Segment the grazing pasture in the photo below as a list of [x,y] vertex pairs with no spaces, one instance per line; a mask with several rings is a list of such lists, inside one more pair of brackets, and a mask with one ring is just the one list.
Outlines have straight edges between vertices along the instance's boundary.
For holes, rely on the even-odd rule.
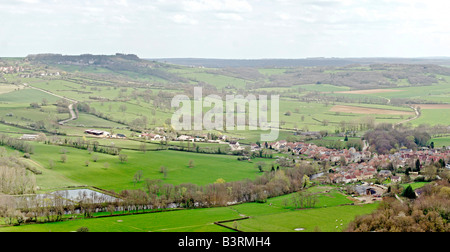
[[[167,150],[142,152],[122,149],[121,153],[126,154],[128,159],[122,163],[117,156],[94,152],[90,153],[86,150],[50,145],[39,143],[34,143],[34,153],[31,159],[41,165],[43,174],[35,177],[42,190],[49,190],[65,185],[60,181],[70,181],[69,185],[75,184],[93,186],[109,190],[122,191],[120,190],[141,188],[144,184],[145,179],[159,179],[168,184],[175,184],[190,183],[200,185],[212,183],[221,178],[228,182],[247,179],[253,179],[260,174],[255,167],[256,162],[263,161],[269,164],[275,160],[269,159],[255,159],[251,161],[238,161],[236,156],[224,155],[204,154],[181,151],[173,151]],[[142,171],[142,179],[136,183],[133,179],[138,171]],[[55,181],[47,179],[46,174],[61,177]],[[161,171],[162,166],[167,168],[166,177]],[[61,161],[61,155],[65,155],[65,161]],[[192,159],[193,165],[189,166]],[[90,162],[86,166],[86,161]]]
[[90,232],[228,232],[232,230],[214,224],[213,222],[239,218],[241,217],[236,212],[229,208],[210,208],[206,209],[180,210],[172,211],[151,213],[134,215],[118,216],[103,218],[80,219],[53,223],[0,228],[0,232],[68,232],[75,231],[81,227],[87,227]]

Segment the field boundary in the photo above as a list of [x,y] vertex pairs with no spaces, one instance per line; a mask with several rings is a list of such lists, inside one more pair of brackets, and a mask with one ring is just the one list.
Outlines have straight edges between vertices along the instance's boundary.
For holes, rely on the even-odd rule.
[[224,225],[223,224],[223,223],[227,223],[237,221],[245,220],[251,218],[247,216],[248,217],[245,217],[234,219],[229,220],[221,221],[214,222],[214,224],[225,228],[228,229],[238,232],[244,232],[244,231]]

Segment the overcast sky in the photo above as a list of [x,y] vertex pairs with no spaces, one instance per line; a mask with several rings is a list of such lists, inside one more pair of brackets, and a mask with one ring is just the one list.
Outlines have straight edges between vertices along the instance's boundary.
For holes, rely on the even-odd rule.
[[1,0],[0,5],[0,57],[23,56],[36,53],[86,54],[98,54],[133,53],[142,58],[176,58],[180,57],[242,59],[323,57],[409,57],[450,56],[450,1],[384,0],[224,0],[112,0]]

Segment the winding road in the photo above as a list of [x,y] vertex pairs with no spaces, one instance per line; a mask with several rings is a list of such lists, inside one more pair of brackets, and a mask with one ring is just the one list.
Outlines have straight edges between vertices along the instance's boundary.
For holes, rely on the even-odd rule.
[[77,100],[72,99],[59,95],[53,93],[49,91],[31,86],[29,84],[25,83],[24,82],[24,86],[33,89],[46,93],[59,98],[64,99],[72,103],[68,106],[71,117],[70,118],[57,122],[61,125],[63,125],[66,123],[70,121],[75,120],[78,118],[76,113],[73,108],[78,102]]
[[395,127],[402,124],[416,119],[420,117],[420,114],[417,108],[417,107],[412,106],[408,106],[412,109],[413,109],[416,115],[415,117],[401,121],[402,122],[398,122],[392,125],[392,128],[395,129]]
[[[402,124],[416,119],[420,117],[420,114],[416,107],[412,106],[408,106],[415,111],[416,116],[412,118],[404,120],[400,122],[398,122],[392,125],[392,128],[395,129],[395,127]],[[379,97],[387,100],[387,103],[385,104],[390,105],[391,103],[391,99],[381,96],[377,96]]]

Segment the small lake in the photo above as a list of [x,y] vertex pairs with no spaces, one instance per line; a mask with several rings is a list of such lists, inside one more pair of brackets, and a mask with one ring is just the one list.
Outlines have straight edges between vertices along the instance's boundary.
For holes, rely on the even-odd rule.
[[50,194],[55,194],[62,197],[62,198],[73,201],[79,201],[83,198],[92,200],[96,203],[109,202],[114,201],[118,198],[108,195],[89,189],[74,189],[72,190],[64,190],[53,192]]
[[13,196],[10,198],[14,199],[19,206],[24,203],[29,202],[35,199],[44,200],[46,199],[59,198],[63,199],[65,203],[63,204],[71,204],[74,202],[78,202],[82,199],[89,202],[96,203],[113,202],[119,199],[118,198],[102,193],[89,189],[75,189],[71,190],[63,190],[52,192],[45,194],[28,195],[20,196]]

